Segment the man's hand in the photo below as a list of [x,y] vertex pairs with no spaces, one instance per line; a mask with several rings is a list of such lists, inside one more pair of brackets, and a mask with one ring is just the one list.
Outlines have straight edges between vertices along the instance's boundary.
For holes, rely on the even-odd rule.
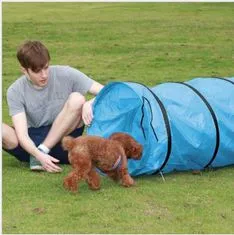
[[92,106],[94,99],[91,100],[84,103],[86,104],[83,105],[82,114],[82,118],[84,122],[84,124],[89,126],[91,124],[93,117],[93,113]]
[[54,163],[56,163],[60,162],[59,161],[59,160],[49,155],[42,152],[41,152],[39,156],[37,158],[41,163],[44,169],[48,172],[52,173],[61,172],[62,170],[62,169]]

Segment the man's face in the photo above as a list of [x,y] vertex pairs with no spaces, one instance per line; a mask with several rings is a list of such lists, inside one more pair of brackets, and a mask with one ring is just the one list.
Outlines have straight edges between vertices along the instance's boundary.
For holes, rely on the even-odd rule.
[[26,71],[26,69],[23,69],[23,71],[24,73],[33,84],[34,85],[35,85],[39,87],[45,87],[47,85],[49,76],[48,77],[49,73],[49,64],[46,64],[40,71],[36,72],[32,71],[29,67]]

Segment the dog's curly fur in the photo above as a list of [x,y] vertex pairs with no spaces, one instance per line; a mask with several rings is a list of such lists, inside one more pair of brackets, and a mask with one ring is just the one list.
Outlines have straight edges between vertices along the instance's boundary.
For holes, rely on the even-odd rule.
[[[68,151],[68,157],[69,161],[72,166],[72,171],[65,177],[63,185],[67,189],[74,192],[78,190],[78,182],[85,179],[91,189],[96,190],[100,188],[100,177],[96,169],[97,168],[108,175],[112,179],[117,182],[120,180],[122,185],[126,187],[129,187],[135,184],[134,180],[131,177],[128,172],[127,165],[127,158],[140,159],[142,154],[142,146],[134,139],[130,135],[123,133],[113,133],[107,140],[101,137],[95,136],[83,136],[75,138],[68,136],[64,137],[62,141],[62,145],[64,149]],[[118,167],[113,168],[113,167],[120,157],[120,163]]]

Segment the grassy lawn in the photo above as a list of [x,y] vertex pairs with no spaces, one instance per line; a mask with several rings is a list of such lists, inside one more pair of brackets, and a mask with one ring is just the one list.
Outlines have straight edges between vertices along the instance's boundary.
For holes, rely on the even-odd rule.
[[[21,73],[15,56],[18,45],[27,39],[40,40],[49,48],[53,64],[66,64],[77,68],[103,84],[113,81],[138,81],[150,86],[168,81],[184,81],[200,76],[217,76],[226,77],[234,75],[234,3],[60,3],[2,3],[2,67],[3,71],[2,78],[2,115],[4,123],[11,123],[6,102],[6,89]],[[144,233],[234,233],[234,167],[205,171],[200,175],[194,175],[190,172],[178,172],[165,175],[165,183],[159,175],[136,177],[137,186],[129,189],[123,188],[106,178],[102,178],[102,189],[96,192],[90,191],[85,183],[81,184],[79,193],[73,194],[64,190],[62,186],[63,177],[70,171],[70,166],[63,166],[62,174],[36,173],[30,172],[28,165],[18,161],[3,151],[2,214],[3,233]]]

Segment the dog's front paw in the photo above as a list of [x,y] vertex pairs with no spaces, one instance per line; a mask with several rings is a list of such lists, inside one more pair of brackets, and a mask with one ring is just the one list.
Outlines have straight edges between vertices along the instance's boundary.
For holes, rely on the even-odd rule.
[[75,180],[74,179],[70,177],[66,177],[68,178],[65,178],[63,184],[64,188],[70,191],[75,192],[77,191],[78,187],[77,188],[77,183],[73,181]]
[[136,184],[135,182],[130,175],[125,175],[122,180],[122,185],[125,187],[130,187]]

